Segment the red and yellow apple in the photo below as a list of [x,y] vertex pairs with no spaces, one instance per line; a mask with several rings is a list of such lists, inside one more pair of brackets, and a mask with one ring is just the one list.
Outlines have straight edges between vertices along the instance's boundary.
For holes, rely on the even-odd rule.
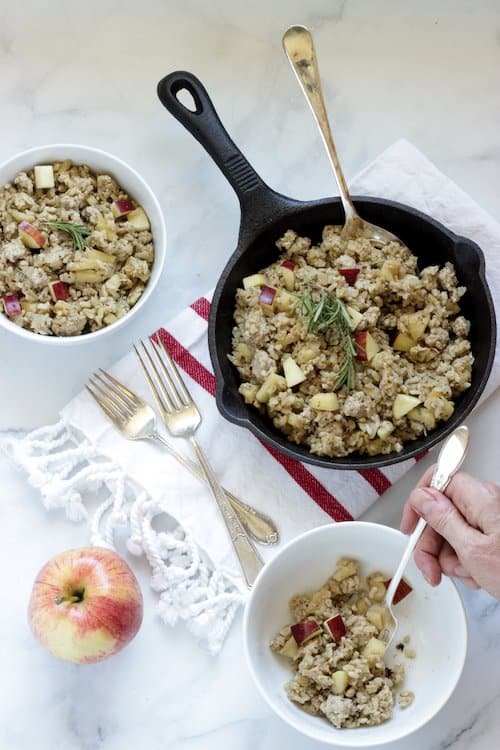
[[56,657],[79,664],[100,661],[118,652],[132,640],[140,628],[143,614],[143,598],[137,579],[125,561],[110,549],[97,547],[89,547],[65,551],[52,559],[40,570],[33,586],[29,607],[29,622],[33,633],[39,642]]

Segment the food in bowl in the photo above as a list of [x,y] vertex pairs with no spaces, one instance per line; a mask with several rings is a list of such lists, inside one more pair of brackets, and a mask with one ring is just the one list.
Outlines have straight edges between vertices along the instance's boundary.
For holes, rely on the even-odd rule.
[[3,304],[3,313],[14,323],[32,332],[46,336],[70,337],[96,331],[106,327],[125,315],[139,300],[150,277],[154,258],[153,240],[148,215],[120,186],[111,175],[92,171],[89,166],[65,160],[36,166],[18,173],[11,182],[0,188],[0,298]]
[[283,254],[276,262],[246,278],[236,294],[231,360],[241,377],[240,393],[246,402],[270,417],[273,423],[291,442],[307,445],[312,454],[337,458],[352,453],[375,455],[402,451],[405,443],[423,436],[453,415],[456,397],[470,387],[473,360],[469,338],[470,323],[461,313],[459,301],[466,291],[458,282],[452,263],[417,270],[417,258],[405,247],[396,242],[381,244],[362,238],[343,240],[340,226],[325,225],[319,245],[289,229],[276,244]]
[[[288,603],[294,621],[284,626],[270,644],[270,649],[289,660],[295,675],[285,686],[288,698],[308,712],[325,718],[338,729],[378,725],[391,717],[398,691],[404,680],[405,670],[402,663],[389,668],[384,660],[386,647],[380,636],[386,624],[386,609],[382,603],[388,583],[386,576],[378,571],[360,580],[358,561],[344,557],[339,560],[335,570],[322,587],[313,593],[296,595]],[[398,698],[399,707],[405,708],[412,704],[414,697],[412,691],[400,691]],[[395,604],[411,592],[411,587],[402,580],[395,597]],[[409,658],[415,658],[415,652],[407,646],[410,638],[406,637],[396,648],[405,652]]]

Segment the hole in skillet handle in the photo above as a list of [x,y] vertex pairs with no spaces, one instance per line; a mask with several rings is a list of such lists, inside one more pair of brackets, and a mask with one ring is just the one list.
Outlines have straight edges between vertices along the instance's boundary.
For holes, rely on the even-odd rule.
[[204,108],[202,98],[196,87],[195,82],[191,80],[191,74],[184,71],[178,71],[164,77],[158,84],[157,89],[158,96],[163,105],[186,127],[191,115],[200,115],[204,113]]
[[201,114],[203,111],[203,105],[197,93],[194,88],[190,86],[189,81],[174,81],[170,89],[172,94],[180,105],[193,114]]
[[192,93],[186,88],[180,88],[175,92],[175,96],[177,100],[181,105],[194,114],[201,114],[201,103],[196,101]]

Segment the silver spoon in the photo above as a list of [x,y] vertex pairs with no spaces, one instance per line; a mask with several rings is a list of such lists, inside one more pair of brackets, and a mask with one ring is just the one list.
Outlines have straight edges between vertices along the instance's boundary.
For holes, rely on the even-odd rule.
[[[469,440],[469,429],[463,424],[455,430],[447,439],[440,450],[430,486],[440,491],[444,492],[449,483],[464,461],[467,451]],[[393,639],[399,624],[392,607],[394,596],[410,558],[427,524],[424,519],[420,518],[413,533],[411,534],[397,569],[386,592],[384,602],[387,619],[386,626],[380,637],[386,644],[387,649]]]
[[318,65],[312,36],[307,28],[302,26],[292,26],[285,33],[283,39],[284,50],[291,64],[317,123],[333,169],[338,186],[345,214],[345,224],[341,235],[346,239],[353,237],[365,237],[381,245],[392,241],[403,244],[401,240],[394,234],[361,218],[354,207],[334,144],[323,97]]

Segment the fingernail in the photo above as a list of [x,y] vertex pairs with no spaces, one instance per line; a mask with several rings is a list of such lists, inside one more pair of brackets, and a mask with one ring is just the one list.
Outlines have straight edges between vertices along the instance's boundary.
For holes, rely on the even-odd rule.
[[427,583],[431,586],[433,585],[431,581],[429,576],[424,571],[423,575]]
[[469,575],[466,569],[460,564],[455,567],[454,572],[454,576],[464,578],[469,576]]

